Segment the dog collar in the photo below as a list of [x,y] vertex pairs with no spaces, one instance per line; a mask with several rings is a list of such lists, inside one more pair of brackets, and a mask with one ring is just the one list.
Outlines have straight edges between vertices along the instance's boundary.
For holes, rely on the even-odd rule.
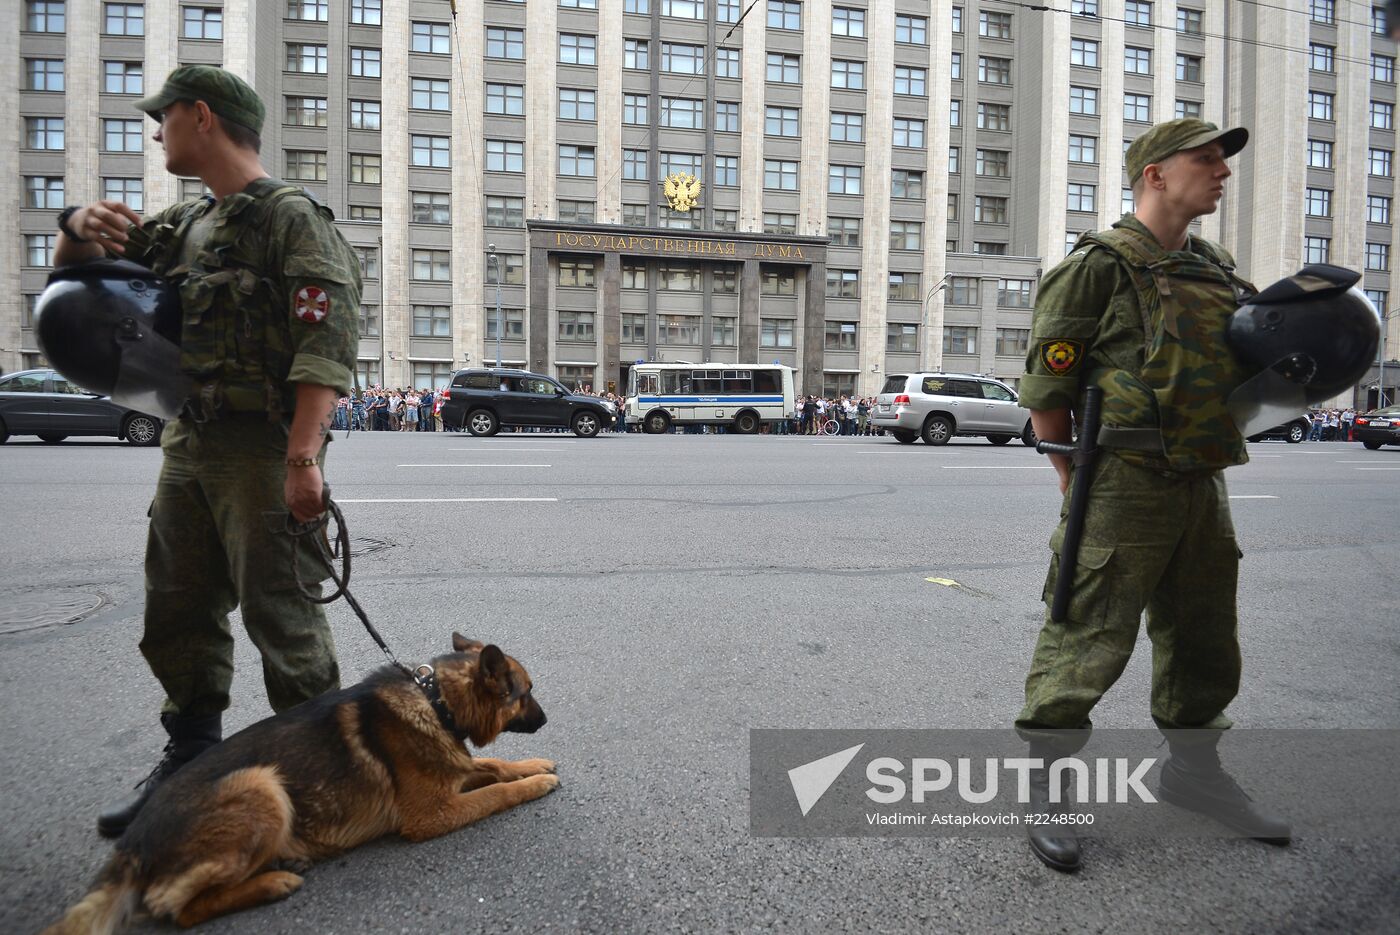
[[468,736],[468,732],[458,726],[443,697],[432,666],[424,664],[413,671],[412,678],[422,691],[441,724],[457,741],[464,742]]

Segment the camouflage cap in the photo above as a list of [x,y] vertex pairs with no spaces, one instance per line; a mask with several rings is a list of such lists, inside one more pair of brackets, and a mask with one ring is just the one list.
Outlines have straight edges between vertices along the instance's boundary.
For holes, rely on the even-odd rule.
[[204,101],[213,113],[260,134],[266,108],[254,89],[236,75],[220,67],[208,65],[189,65],[179,67],[170,73],[160,91],[155,95],[138,100],[134,106],[158,121],[160,111],[178,101]]
[[1147,165],[1160,163],[1175,153],[1215,142],[1222,143],[1225,157],[1233,156],[1244,148],[1249,138],[1249,132],[1243,128],[1220,130],[1215,124],[1194,118],[1182,118],[1154,125],[1132,142],[1125,157],[1130,184],[1136,184]]

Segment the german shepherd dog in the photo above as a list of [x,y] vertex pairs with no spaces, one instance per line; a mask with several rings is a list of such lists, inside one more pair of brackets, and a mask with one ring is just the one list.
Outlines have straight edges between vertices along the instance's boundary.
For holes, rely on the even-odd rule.
[[314,862],[394,832],[414,842],[430,839],[547,794],[560,784],[548,759],[504,760],[472,757],[462,740],[482,747],[504,731],[532,733],[547,722],[525,668],[497,648],[453,634],[453,653],[432,660],[440,702],[436,707],[420,684],[388,665],[355,686],[329,693],[257,723],[203,752],[160,785],[129,827],[88,895],[45,933],[112,932],[141,910],[187,927],[224,914],[285,898],[303,885],[298,872]]

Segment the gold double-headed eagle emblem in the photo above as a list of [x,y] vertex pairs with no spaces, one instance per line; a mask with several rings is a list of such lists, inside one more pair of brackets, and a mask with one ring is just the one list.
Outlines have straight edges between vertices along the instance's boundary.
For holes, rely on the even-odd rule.
[[686,212],[697,206],[701,190],[701,182],[693,175],[685,173],[676,173],[665,178],[663,185],[663,193],[667,199],[671,209],[682,212]]

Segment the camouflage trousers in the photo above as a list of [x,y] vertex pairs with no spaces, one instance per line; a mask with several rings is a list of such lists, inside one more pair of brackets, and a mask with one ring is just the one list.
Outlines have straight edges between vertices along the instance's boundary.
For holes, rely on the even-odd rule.
[[[1191,476],[1171,475],[1130,464],[1106,451],[1096,465],[1067,621],[1055,624],[1046,613],[1026,683],[1026,704],[1015,724],[1024,736],[1038,729],[1089,728],[1091,709],[1121,675],[1135,646],[1144,609],[1153,653],[1151,713],[1160,728],[1225,729],[1231,724],[1223,712],[1240,687],[1241,661],[1237,633],[1236,592],[1240,554],[1232,524],[1222,471]],[[1069,499],[1065,497],[1059,526],[1051,539],[1052,559],[1043,596],[1048,605],[1054,589]]]
[[[234,644],[227,615],[237,606],[249,637],[260,652],[267,695],[274,711],[280,712],[339,685],[339,672],[332,637],[323,609],[298,593],[294,576],[292,539],[274,531],[284,527],[287,427],[248,413],[201,424],[183,418],[166,426],[162,440],[164,458],[151,510],[145,565],[146,606],[141,651],[166,693],[164,712],[199,717],[223,711],[229,706]],[[306,549],[301,550],[299,574],[313,594],[327,575]]]

